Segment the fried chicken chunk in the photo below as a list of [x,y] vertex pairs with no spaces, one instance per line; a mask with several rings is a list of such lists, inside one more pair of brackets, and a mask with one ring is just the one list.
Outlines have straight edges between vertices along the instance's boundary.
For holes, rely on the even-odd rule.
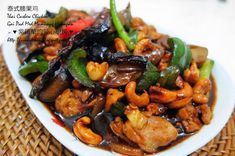
[[181,119],[182,121],[182,123],[186,132],[189,133],[197,131],[202,127],[202,124],[198,117],[198,112],[196,108],[190,104],[178,110],[177,115],[177,117]]
[[88,91],[87,90],[83,91],[81,91],[76,89],[70,90],[72,89],[66,89],[62,94],[58,96],[55,102],[55,106],[56,110],[60,112],[63,115],[67,117],[69,117],[77,114],[86,110],[87,109],[92,108],[96,103],[96,99],[95,99],[88,103],[86,101],[87,99],[90,95]]
[[167,145],[176,139],[178,133],[176,128],[169,122],[167,120],[160,117],[154,116],[147,117],[142,114],[138,109],[138,107],[131,105],[129,106],[128,106],[125,112],[127,116],[128,120],[123,126],[123,132],[126,136],[129,139],[137,144],[143,150],[149,153],[153,153],[156,152],[158,147]]

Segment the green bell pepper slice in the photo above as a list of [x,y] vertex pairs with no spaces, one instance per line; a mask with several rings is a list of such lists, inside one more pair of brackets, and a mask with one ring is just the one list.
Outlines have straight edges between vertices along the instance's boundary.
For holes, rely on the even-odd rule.
[[170,63],[171,67],[173,65],[178,66],[181,72],[182,74],[184,70],[189,67],[190,64],[192,59],[192,54],[190,49],[181,39],[174,37],[168,39],[168,43],[172,52],[172,58]]
[[32,59],[34,61],[29,62],[28,63],[21,66],[20,65],[19,71],[18,71],[20,75],[24,77],[28,75],[29,74],[38,72],[43,73],[48,69],[48,63],[44,58],[42,55],[39,55]]
[[139,92],[145,90],[146,90],[152,85],[156,84],[159,77],[159,73],[157,67],[153,64],[151,62],[147,62],[146,67],[146,69],[140,79],[140,80],[137,85],[137,91]]
[[82,84],[87,87],[94,87],[94,83],[93,82],[89,77],[86,70],[86,62],[87,62],[86,58],[87,54],[85,50],[78,48],[80,49],[77,49],[73,50],[68,58],[67,62],[68,69],[71,74],[74,78],[75,79]]
[[44,24],[56,27],[60,26],[66,19],[68,15],[68,10],[66,8],[62,7],[61,7],[58,14],[53,18],[48,18],[46,19],[46,23]]
[[112,106],[110,111],[113,116],[123,116],[124,114],[125,109],[126,105],[124,103],[118,102],[113,105]]
[[29,74],[38,72],[43,73],[48,69],[48,62],[46,61],[40,61],[38,62],[34,62],[26,64],[20,67],[19,72],[20,75],[23,76],[23,77],[28,75]]
[[180,70],[178,66],[170,66],[164,70],[160,72],[160,76],[158,82],[159,83],[161,87],[168,88],[172,89],[172,88],[176,87],[176,83],[175,85],[176,80],[180,73]]

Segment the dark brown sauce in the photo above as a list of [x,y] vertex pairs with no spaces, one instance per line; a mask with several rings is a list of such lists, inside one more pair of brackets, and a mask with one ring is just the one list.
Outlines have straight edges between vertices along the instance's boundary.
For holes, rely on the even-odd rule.
[[[97,132],[103,136],[103,140],[100,145],[96,146],[96,147],[104,150],[111,151],[109,144],[110,141],[113,141],[124,144],[128,144],[114,135],[111,131],[108,125],[113,119],[113,118],[110,113],[106,113],[102,110],[94,119],[95,121],[97,117],[100,120],[98,125],[92,124],[91,127],[95,132]],[[92,111],[88,111],[81,113],[80,113],[72,117],[65,117],[55,110],[55,108],[51,105],[53,104],[43,104],[47,109],[53,116],[52,121],[58,125],[65,128],[66,130],[72,134],[73,134],[72,129],[72,127],[75,121],[79,118],[83,116],[88,115]],[[159,147],[157,153],[161,152],[170,148],[182,142],[191,136],[196,133],[185,133],[183,129],[181,129],[178,135],[176,140],[172,142],[168,145],[163,147]],[[212,83],[212,88],[210,92],[210,96],[208,105],[212,108],[212,113],[216,102],[217,92],[216,82],[215,78],[211,75],[210,79]],[[177,128],[181,128],[176,125],[177,121],[180,121],[175,117],[176,111],[177,110],[168,110],[162,114],[161,117],[165,118],[170,122]],[[129,146],[136,147],[135,145],[130,143]]]
[[208,104],[211,108],[212,112],[213,111],[216,103],[217,97],[217,88],[216,83],[217,85],[216,80],[213,75],[212,77],[211,75],[210,79],[212,83],[212,88],[210,92],[209,100]]

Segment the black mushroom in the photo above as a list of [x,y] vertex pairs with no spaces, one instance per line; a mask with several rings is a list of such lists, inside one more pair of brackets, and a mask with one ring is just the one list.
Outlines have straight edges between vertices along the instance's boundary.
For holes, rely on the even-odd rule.
[[[41,91],[38,96],[38,99],[42,101],[43,102],[54,102],[57,97],[66,89],[70,86],[71,78],[71,77],[67,70],[62,67],[57,71],[55,72],[55,76],[49,81],[47,86],[44,87]],[[34,85],[37,85],[38,82],[41,81],[41,76],[35,83],[34,81]]]
[[[106,135],[110,134],[111,130],[109,126],[110,123],[112,122],[113,118],[111,114],[109,113],[103,112],[101,112],[94,117],[94,122],[92,123],[92,127],[94,130],[95,131],[102,135],[103,137],[107,137],[105,136],[109,137]],[[111,138],[106,138],[109,139]]]
[[145,68],[146,62],[147,64],[147,59],[146,57],[130,55],[125,54],[121,52],[117,52],[115,53],[108,53],[107,58],[106,58],[109,63],[112,64],[105,75],[102,81],[99,82],[100,86],[104,88],[115,88],[126,85],[128,82],[133,81],[134,81],[140,77]]
[[133,81],[140,77],[142,73],[143,69],[139,66],[138,66],[131,64],[125,65],[127,64],[123,64],[121,65],[113,65],[109,68],[102,81],[99,82],[100,86],[104,88],[115,88],[126,85],[128,82]]
[[141,56],[129,55],[122,52],[118,52],[114,53],[108,53],[107,56],[107,62],[114,64],[127,63],[129,63],[139,65],[145,67],[146,63],[147,63],[148,59],[147,57]]
[[89,60],[101,63],[105,60],[107,59],[108,52],[109,54],[110,52],[108,48],[108,47],[102,45],[98,43],[94,43],[94,44],[87,48],[86,50],[88,53]]

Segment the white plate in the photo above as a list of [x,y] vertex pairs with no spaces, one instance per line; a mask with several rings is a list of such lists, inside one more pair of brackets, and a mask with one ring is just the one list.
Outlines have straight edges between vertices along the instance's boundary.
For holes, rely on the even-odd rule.
[[[233,73],[228,74],[227,71],[230,69],[224,67],[225,62],[221,58],[220,54],[215,52],[209,51],[210,55],[209,56],[215,60],[215,65],[213,71],[217,84],[217,101],[213,112],[214,114],[212,121],[209,125],[205,126],[197,133],[181,143],[164,151],[157,154],[159,156],[180,155],[187,155],[191,153],[204,145],[217,135],[228,120],[233,110],[235,100],[234,96],[235,88],[232,80],[229,76]],[[53,117],[43,105],[36,100],[29,98],[29,94],[31,89],[31,84],[23,78],[18,75],[18,68],[20,64],[16,55],[15,44],[10,43],[5,41],[3,45],[3,52],[6,63],[13,77],[25,99],[30,107],[37,117],[53,136],[69,149],[75,153],[84,156],[98,155],[107,156],[113,155],[113,153],[85,145],[78,140],[70,133],[63,128],[51,121]],[[147,19],[146,21],[156,25],[163,32],[172,35],[176,35],[184,39],[190,43],[200,43],[199,39],[195,39],[195,31],[189,31],[188,25],[185,25],[181,23],[187,23],[190,17],[189,16],[181,17],[183,15],[179,13],[169,15],[170,13],[165,12],[161,15],[151,16],[151,19],[148,13],[143,11],[144,5],[150,7],[154,4],[163,7],[169,7],[173,10],[178,10],[181,6],[175,7],[169,6],[165,3],[160,3],[158,4],[153,2],[144,4],[138,1],[138,3],[132,3],[132,9],[134,14]],[[79,1],[81,5],[76,4],[81,8],[86,10],[101,8],[103,5],[96,5],[90,1]],[[202,34],[201,36],[205,35],[202,45],[211,47],[209,49],[216,49],[216,44],[213,45],[209,40],[211,34]],[[181,24],[175,24],[169,26],[166,20],[161,16],[169,17],[176,16],[170,20],[176,23],[176,19],[180,20]],[[159,8],[158,11],[149,11],[158,13],[166,10],[163,8]],[[58,8],[56,7],[46,9],[56,10]],[[157,19],[163,23],[156,23]],[[108,5],[107,1],[101,4]],[[192,29],[197,27],[192,25],[191,25]],[[17,37],[11,34],[11,37],[15,38]],[[71,8],[72,4],[66,7]],[[185,36],[182,31],[185,29]],[[123,2],[120,6],[125,6]],[[191,39],[190,36],[194,36]],[[205,40],[205,37],[209,39]]]

